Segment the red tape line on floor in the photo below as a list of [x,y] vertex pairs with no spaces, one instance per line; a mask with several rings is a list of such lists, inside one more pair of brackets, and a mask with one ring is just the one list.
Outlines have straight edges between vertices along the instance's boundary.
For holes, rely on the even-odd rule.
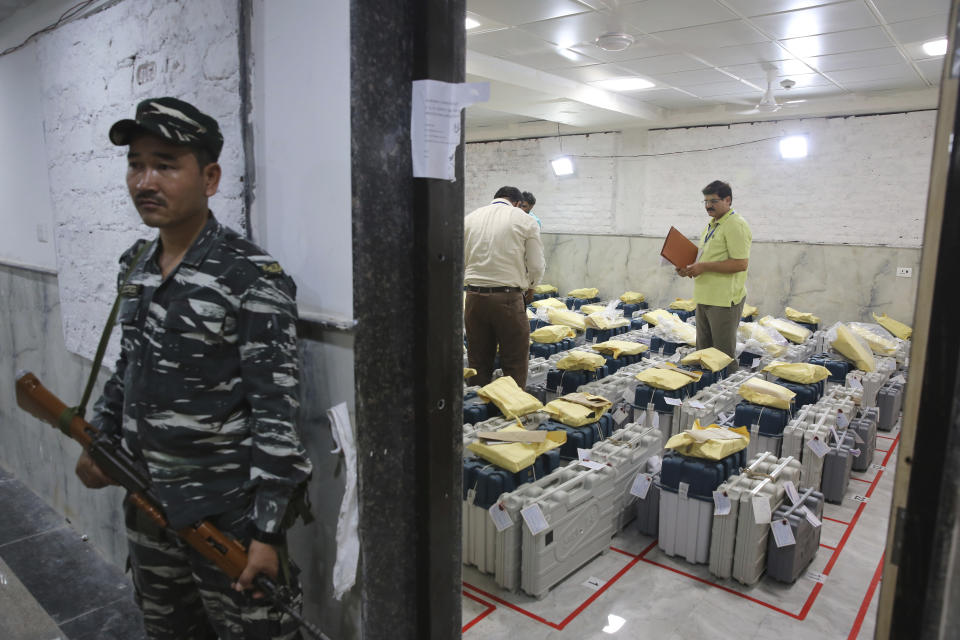
[[876,570],[864,598],[848,638],[848,640],[856,640],[864,621],[875,591],[881,579],[883,572],[885,553],[882,554]]
[[495,605],[482,600],[465,590],[461,590],[463,595],[487,607],[486,610],[462,627],[461,633],[465,632],[475,625],[481,620],[491,613],[496,609]]

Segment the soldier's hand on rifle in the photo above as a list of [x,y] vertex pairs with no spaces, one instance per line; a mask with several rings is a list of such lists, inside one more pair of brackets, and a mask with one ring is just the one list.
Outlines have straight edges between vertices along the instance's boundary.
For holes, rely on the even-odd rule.
[[[278,574],[279,566],[279,559],[276,551],[271,545],[255,540],[251,540],[247,553],[247,566],[232,587],[237,591],[242,591],[253,588],[253,580],[258,574],[262,573],[275,580]],[[263,593],[256,590],[253,595],[254,599],[263,598]]]
[[117,483],[104,473],[90,456],[86,449],[84,449],[77,462],[75,470],[76,474],[81,480],[84,485],[89,488],[101,488],[110,485],[116,485]]

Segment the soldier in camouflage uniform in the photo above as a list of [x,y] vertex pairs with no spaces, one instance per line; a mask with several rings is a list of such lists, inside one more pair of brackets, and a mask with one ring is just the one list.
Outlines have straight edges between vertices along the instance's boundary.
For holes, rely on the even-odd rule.
[[[122,352],[90,422],[107,433],[122,433],[125,444],[145,465],[173,530],[206,519],[248,546],[248,565],[236,583],[171,533],[159,529],[132,507],[126,508],[130,566],[150,639],[284,639],[300,637],[295,621],[249,591],[254,576],[261,572],[288,583],[299,607],[300,593],[297,571],[282,552],[285,530],[312,469],[294,426],[299,394],[297,355],[295,285],[275,261],[247,239],[220,224],[207,207],[207,199],[217,191],[221,171],[217,161],[223,142],[217,122],[187,103],[169,97],[141,101],[134,120],[119,120],[109,131],[115,145],[129,145],[127,186],[144,223],[159,230],[158,237],[135,259],[148,241],[141,240],[121,256],[120,283],[132,267],[121,293],[118,321],[122,326]],[[85,451],[77,462],[77,474],[87,486],[100,487],[110,482]]]

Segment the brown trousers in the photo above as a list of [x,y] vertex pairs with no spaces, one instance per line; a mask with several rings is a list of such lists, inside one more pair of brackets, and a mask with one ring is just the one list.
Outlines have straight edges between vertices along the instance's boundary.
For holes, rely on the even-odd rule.
[[697,350],[714,347],[735,359],[727,370],[732,373],[738,369],[738,364],[736,352],[737,332],[744,304],[745,297],[739,303],[728,307],[698,304],[696,310]]
[[465,326],[469,366],[477,371],[477,375],[468,380],[469,384],[483,386],[491,381],[495,359],[499,346],[500,367],[506,375],[511,376],[522,390],[525,386],[528,370],[530,332],[522,292],[480,293],[467,291],[465,306]]

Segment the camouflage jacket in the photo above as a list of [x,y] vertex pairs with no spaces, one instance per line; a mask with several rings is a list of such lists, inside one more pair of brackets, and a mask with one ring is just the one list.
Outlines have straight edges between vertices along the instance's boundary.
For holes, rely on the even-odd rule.
[[[179,528],[204,518],[252,503],[251,520],[253,538],[276,543],[282,538],[282,522],[293,491],[309,477],[312,468],[294,426],[299,399],[295,285],[274,260],[249,241],[217,222],[213,214],[178,266],[164,280],[156,261],[157,247],[147,250],[122,290],[117,323],[122,326],[122,351],[115,370],[95,408],[91,423],[109,433],[121,433],[127,447],[144,461],[172,528]],[[145,241],[141,240],[122,255],[119,283]]]

